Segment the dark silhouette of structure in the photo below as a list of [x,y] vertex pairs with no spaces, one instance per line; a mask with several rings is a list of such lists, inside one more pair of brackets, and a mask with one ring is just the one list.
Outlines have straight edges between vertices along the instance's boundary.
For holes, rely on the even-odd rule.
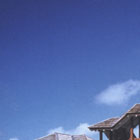
[[[140,140],[140,104],[136,104],[127,112],[122,116],[117,118],[112,118],[96,124],[88,128],[92,131],[99,131],[100,140],[103,140],[103,133],[107,136],[109,140]],[[137,138],[133,132],[133,129],[138,125],[139,127],[139,137]]]

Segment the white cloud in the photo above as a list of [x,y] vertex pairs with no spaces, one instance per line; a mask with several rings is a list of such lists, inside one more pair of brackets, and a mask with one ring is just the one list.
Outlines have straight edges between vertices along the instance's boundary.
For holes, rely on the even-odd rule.
[[131,97],[139,93],[140,93],[140,81],[136,80],[129,80],[127,81],[122,83],[118,83],[110,86],[106,89],[97,95],[99,96],[96,97],[96,101],[100,103],[103,103],[108,105],[117,104],[122,104],[128,102]]
[[16,138],[11,138],[8,140],[19,140],[19,139],[15,137]]
[[92,133],[88,128],[89,124],[87,123],[83,123],[79,124],[76,128],[69,130],[65,130],[62,126],[49,130],[47,134],[51,134],[56,132],[61,133],[69,134],[76,135],[84,134],[91,137],[96,134],[96,133],[92,131]]

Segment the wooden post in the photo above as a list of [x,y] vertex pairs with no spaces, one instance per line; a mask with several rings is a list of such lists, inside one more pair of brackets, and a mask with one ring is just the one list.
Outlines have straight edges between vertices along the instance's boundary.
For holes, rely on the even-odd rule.
[[130,134],[130,140],[133,140],[134,139],[133,134],[133,118],[131,118],[130,123],[131,123]]
[[139,122],[139,139],[140,137],[140,117],[138,118],[139,120],[138,119]]
[[99,133],[99,138],[100,136],[99,140],[103,140],[102,130],[100,130]]
[[130,140],[133,140],[133,128],[130,128]]
[[109,140],[112,140],[112,131],[110,131],[109,138]]

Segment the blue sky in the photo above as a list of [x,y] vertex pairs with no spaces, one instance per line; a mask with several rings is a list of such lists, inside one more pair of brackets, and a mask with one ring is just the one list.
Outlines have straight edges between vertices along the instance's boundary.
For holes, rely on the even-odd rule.
[[0,3],[0,89],[0,140],[31,140],[48,134],[57,130],[61,132],[77,134],[84,133],[92,137],[97,137],[93,134],[86,130],[87,126],[108,118],[121,115],[131,107],[134,103],[139,103],[140,95],[140,38],[140,15],[139,0],[30,0],[26,1],[12,0],[1,0]]

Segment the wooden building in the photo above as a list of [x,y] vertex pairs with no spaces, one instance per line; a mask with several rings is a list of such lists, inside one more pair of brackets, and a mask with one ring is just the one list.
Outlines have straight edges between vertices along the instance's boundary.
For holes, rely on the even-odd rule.
[[[109,140],[140,140],[140,104],[135,104],[130,110],[120,117],[115,118],[111,118],[102,122],[96,124],[89,127],[90,130],[93,131],[99,131],[99,140],[103,140],[103,132],[106,135]],[[133,132],[134,128],[138,125],[139,131],[139,137],[137,138]]]

